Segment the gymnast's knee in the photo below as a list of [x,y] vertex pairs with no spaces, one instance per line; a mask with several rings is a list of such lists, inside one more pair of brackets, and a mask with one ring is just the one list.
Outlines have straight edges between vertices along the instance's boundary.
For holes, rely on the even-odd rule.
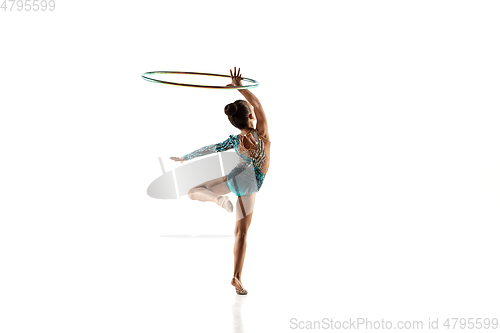
[[188,197],[193,200],[195,200],[194,196],[196,192],[200,191],[203,188],[199,187],[195,187],[191,188],[188,192]]
[[247,234],[247,230],[239,229],[235,231],[235,238],[238,239],[242,240],[246,239]]

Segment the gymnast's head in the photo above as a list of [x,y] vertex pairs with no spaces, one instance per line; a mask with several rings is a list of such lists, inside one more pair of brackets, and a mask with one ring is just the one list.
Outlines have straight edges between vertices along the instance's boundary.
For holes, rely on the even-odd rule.
[[236,100],[236,101],[225,106],[224,111],[232,125],[239,129],[254,128],[253,122],[254,122],[256,118],[252,106],[247,101],[243,100]]

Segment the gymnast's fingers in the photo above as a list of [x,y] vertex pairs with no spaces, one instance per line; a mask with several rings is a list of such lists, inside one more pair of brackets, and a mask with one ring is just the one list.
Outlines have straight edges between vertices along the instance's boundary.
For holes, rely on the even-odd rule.
[[169,158],[175,161],[182,161],[183,162],[184,161],[183,158],[173,157]]

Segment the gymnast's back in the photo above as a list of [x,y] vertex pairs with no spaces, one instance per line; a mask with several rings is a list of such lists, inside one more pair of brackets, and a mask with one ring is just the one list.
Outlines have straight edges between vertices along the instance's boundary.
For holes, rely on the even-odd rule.
[[256,128],[250,129],[244,134],[239,134],[238,137],[237,152],[240,157],[240,162],[245,162],[243,156],[248,157],[252,162],[253,166],[259,168],[263,175],[266,175],[270,165],[270,148],[271,142],[268,133],[263,133]]

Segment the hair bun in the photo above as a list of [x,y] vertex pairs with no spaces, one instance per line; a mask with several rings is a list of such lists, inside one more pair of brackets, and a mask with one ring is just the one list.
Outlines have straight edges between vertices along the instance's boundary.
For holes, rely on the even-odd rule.
[[227,105],[226,104],[224,111],[227,116],[232,116],[237,113],[238,109],[236,104],[235,103],[231,103]]

